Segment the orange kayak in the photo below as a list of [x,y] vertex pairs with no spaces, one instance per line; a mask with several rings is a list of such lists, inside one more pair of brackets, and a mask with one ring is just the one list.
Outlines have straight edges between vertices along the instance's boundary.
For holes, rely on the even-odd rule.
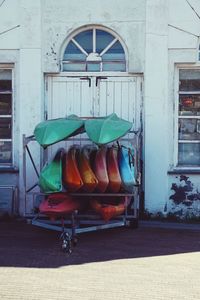
[[104,192],[105,192],[109,183],[109,180],[107,170],[106,158],[107,148],[105,147],[101,147],[97,152],[95,157],[94,164],[94,172],[98,180],[98,183],[96,187],[96,190],[103,193]]
[[98,180],[95,175],[90,165],[90,161],[89,157],[90,149],[87,147],[83,147],[79,154],[79,170],[81,177],[83,181],[83,189],[88,192],[93,192],[95,189],[98,183]]
[[116,201],[112,201],[109,199],[103,199],[105,200],[97,199],[92,199],[90,202],[92,209],[102,216],[102,217],[106,222],[113,218],[122,214],[123,213],[124,213],[126,207],[125,198],[121,198],[120,200]]
[[63,182],[66,186],[68,190],[72,192],[76,192],[78,190],[83,186],[83,182],[78,169],[76,156],[77,158],[77,152],[80,150],[74,146],[73,145],[65,155],[63,159]]
[[112,147],[108,149],[107,154],[107,168],[109,180],[108,190],[114,193],[116,193],[120,191],[121,185],[121,178],[118,165],[118,149],[114,147]]

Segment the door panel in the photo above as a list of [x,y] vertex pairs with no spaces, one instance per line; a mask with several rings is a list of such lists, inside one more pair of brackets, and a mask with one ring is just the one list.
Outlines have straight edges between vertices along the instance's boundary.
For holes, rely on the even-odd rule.
[[[52,119],[57,118],[64,117],[71,114],[75,114],[79,116],[92,116],[91,113],[92,94],[92,90],[87,80],[82,80],[79,78],[51,77],[49,81],[50,88],[48,90],[48,119]],[[86,101],[87,101],[89,105],[85,105]]]
[[[141,81],[140,77],[136,78],[128,77],[120,78],[122,77],[112,77],[100,80],[98,90],[99,88],[99,115],[108,115],[114,112],[120,117],[135,123],[134,128],[135,130],[136,124],[138,125],[138,121],[136,120],[138,111],[136,115],[136,107],[138,107],[137,102],[140,102],[141,98],[141,91],[138,91],[137,81]],[[140,110],[139,113],[140,116]]]
[[[93,99],[92,94],[92,89],[89,85],[88,80],[81,80],[80,78],[54,77],[48,77],[47,107],[48,115],[48,119],[52,119],[65,117],[74,114],[78,116],[93,116],[91,106],[92,108],[92,103]],[[48,156],[49,158],[53,157],[55,153],[58,149],[62,147],[67,148],[72,143],[60,142],[48,148]],[[81,135],[83,139],[85,135]]]

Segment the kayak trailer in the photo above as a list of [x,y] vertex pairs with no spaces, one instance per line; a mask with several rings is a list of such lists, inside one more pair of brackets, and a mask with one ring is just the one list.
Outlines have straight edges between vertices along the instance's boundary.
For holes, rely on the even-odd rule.
[[[123,145],[130,144],[134,150],[134,171],[135,183],[131,192],[119,191],[118,193],[106,192],[102,193],[98,192],[91,192],[89,193],[84,191],[72,192],[67,192],[70,197],[75,197],[79,199],[87,199],[87,201],[91,201],[97,197],[100,199],[115,197],[117,199],[124,199],[125,209],[123,213],[108,220],[103,219],[100,215],[93,210],[90,209],[82,211],[77,209],[61,218],[57,219],[53,219],[44,214],[39,211],[39,204],[50,194],[42,193],[38,185],[38,181],[41,170],[48,155],[48,149],[37,149],[38,145],[34,135],[28,137],[23,134],[23,173],[25,193],[25,216],[29,224],[56,231],[61,232],[60,239],[59,238],[61,249],[67,253],[71,253],[73,248],[77,243],[79,234],[100,230],[121,227],[138,228],[138,217],[140,198],[141,174],[140,158],[141,150],[141,131],[129,131],[126,135],[118,139],[117,138],[117,143]],[[75,143],[87,143],[92,141],[87,137],[80,137],[80,133],[78,137],[70,137],[60,143],[65,143],[65,148]],[[41,155],[34,155],[35,148],[37,153]]]

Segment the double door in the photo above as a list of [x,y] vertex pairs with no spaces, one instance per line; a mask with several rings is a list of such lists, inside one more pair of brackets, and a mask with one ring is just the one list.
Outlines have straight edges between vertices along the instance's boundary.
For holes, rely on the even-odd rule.
[[[111,76],[107,77],[103,76],[91,76],[73,77],[61,76],[48,76],[47,81],[46,117],[49,119],[61,118],[73,114],[82,117],[96,117],[109,115],[114,112],[120,117],[134,123],[132,129],[137,130],[141,128],[142,114],[141,104],[142,94],[142,76],[129,76],[119,77]],[[61,145],[56,145],[52,148],[54,153],[56,149]]]

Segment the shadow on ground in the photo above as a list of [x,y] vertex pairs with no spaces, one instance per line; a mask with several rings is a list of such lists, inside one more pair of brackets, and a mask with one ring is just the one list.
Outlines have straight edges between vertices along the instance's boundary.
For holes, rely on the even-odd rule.
[[118,228],[95,232],[79,234],[78,239],[78,243],[70,256],[60,251],[59,238],[59,233],[40,228],[21,222],[11,221],[13,222],[0,222],[0,267],[4,266],[13,267],[50,268],[55,268],[68,265],[89,263],[94,262],[101,262],[111,260],[167,255],[194,252],[200,251],[200,231],[176,229],[140,228],[135,230],[128,228]]

